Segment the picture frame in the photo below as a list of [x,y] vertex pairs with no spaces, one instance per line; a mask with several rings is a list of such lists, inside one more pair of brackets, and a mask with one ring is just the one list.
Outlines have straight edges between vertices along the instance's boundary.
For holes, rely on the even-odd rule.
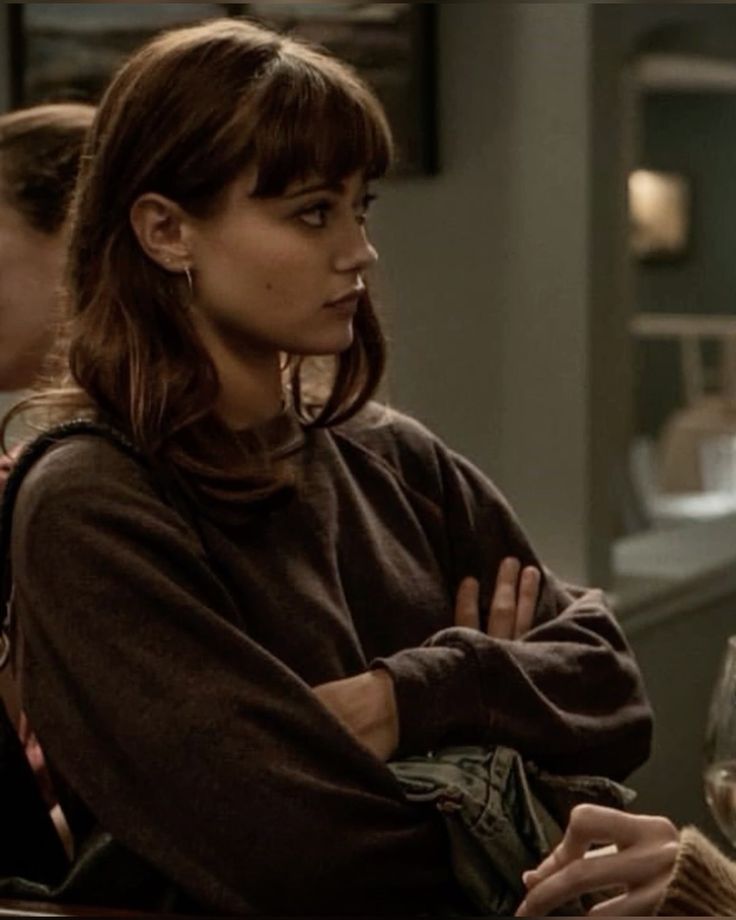
[[97,101],[112,73],[135,48],[162,29],[217,16],[247,17],[317,43],[352,65],[373,87],[386,108],[395,136],[397,152],[396,174],[403,175],[426,175],[438,172],[436,109],[436,29],[434,4],[398,3],[260,3],[37,3],[9,4],[11,37],[11,96],[14,107],[61,100]]
[[628,194],[631,251],[638,260],[648,262],[672,261],[684,258],[689,251],[692,221],[692,191],[690,179],[682,173],[638,168],[629,175]]

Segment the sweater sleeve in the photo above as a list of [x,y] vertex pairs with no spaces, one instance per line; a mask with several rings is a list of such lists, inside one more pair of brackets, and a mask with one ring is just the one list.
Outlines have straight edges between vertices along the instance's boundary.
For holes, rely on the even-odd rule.
[[388,669],[394,679],[400,720],[400,754],[419,753],[449,743],[501,743],[516,748],[526,757],[555,772],[600,774],[621,780],[648,757],[651,739],[651,714],[638,668],[630,649],[601,592],[568,587],[541,566],[512,509],[485,476],[468,461],[450,451],[435,439],[433,458],[424,458],[420,471],[413,456],[403,460],[404,475],[415,484],[423,476],[425,493],[429,468],[437,481],[449,550],[448,578],[453,596],[462,577],[475,576],[481,582],[481,610],[486,611],[499,564],[509,554],[544,571],[534,626],[521,640],[492,639],[480,631],[450,626],[429,637],[421,648],[406,649],[371,663]]
[[662,916],[736,916],[736,863],[728,859],[694,827],[686,827],[681,831],[680,846],[673,872],[655,914]]
[[[24,704],[53,767],[106,830],[213,912],[291,915],[305,910],[328,914],[367,904],[377,913],[433,886],[427,840],[417,842],[417,830],[426,820],[405,802],[389,770],[349,736],[297,675],[249,638],[238,622],[239,611],[210,567],[195,534],[175,512],[159,500],[142,467],[107,444],[85,453],[78,438],[53,450],[36,465],[23,484],[14,513],[12,555],[15,580],[15,610],[24,635]],[[400,873],[395,872],[396,854],[407,850],[416,858]]]

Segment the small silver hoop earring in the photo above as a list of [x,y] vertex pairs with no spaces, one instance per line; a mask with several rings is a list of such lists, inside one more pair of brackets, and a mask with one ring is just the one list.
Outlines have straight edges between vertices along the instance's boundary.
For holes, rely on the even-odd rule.
[[184,272],[186,276],[190,294],[193,298],[194,293],[193,284],[192,274],[189,266],[184,266]]

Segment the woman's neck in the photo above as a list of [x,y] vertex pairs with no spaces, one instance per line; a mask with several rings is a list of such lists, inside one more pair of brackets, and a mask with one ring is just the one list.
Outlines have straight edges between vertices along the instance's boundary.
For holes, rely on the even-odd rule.
[[217,412],[230,427],[236,430],[251,428],[263,423],[279,414],[283,406],[283,394],[280,355],[277,351],[252,353],[245,357],[242,352],[227,348],[220,342],[207,343],[208,350],[217,370],[220,383],[220,393],[216,403]]

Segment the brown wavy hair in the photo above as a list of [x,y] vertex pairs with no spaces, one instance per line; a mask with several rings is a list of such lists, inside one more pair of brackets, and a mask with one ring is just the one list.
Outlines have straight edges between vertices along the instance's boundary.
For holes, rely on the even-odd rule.
[[[150,458],[164,461],[209,496],[250,501],[271,494],[285,483],[283,475],[263,457],[245,454],[242,442],[213,411],[220,385],[215,366],[201,343],[186,308],[186,282],[164,271],[144,254],[129,222],[130,207],[143,192],[159,192],[199,217],[216,212],[226,187],[247,168],[257,167],[256,196],[277,196],[293,181],[313,174],[334,182],[360,171],[369,179],[383,175],[391,162],[392,142],[385,114],[374,94],[347,65],[309,45],[243,20],[222,19],[163,33],[136,52],[113,79],[100,104],[87,142],[72,210],[67,285],[67,343],[57,357],[56,388],[34,396],[25,404],[51,410],[56,420],[82,414],[110,419]],[[306,426],[332,426],[354,415],[374,393],[384,370],[385,340],[368,293],[357,307],[352,345],[334,358],[328,389],[319,405],[308,407],[302,397],[308,360],[292,359],[287,370],[295,405]]]

